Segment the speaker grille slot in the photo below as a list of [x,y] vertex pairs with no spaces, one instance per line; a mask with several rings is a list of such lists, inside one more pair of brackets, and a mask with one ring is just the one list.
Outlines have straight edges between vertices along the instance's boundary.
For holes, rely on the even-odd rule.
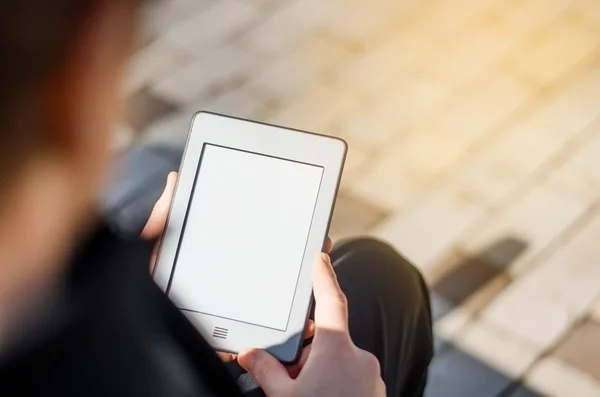
[[226,328],[219,327],[215,327],[213,333],[213,337],[222,339],[226,339],[228,335],[228,329]]

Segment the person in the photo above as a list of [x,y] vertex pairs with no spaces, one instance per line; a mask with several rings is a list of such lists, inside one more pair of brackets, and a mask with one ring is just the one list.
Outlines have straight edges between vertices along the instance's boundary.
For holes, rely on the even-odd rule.
[[307,333],[307,343],[297,364],[287,368],[263,350],[249,350],[236,357],[217,355],[177,309],[152,282],[148,266],[152,260],[154,243],[163,230],[176,175],[170,175],[165,189],[139,239],[127,240],[117,237],[96,210],[96,201],[110,161],[111,130],[121,112],[121,80],[135,35],[135,27],[141,5],[139,0],[20,0],[1,4],[0,47],[3,62],[0,66],[0,275],[0,395],[173,396],[240,396],[240,384],[233,378],[246,370],[261,388],[249,391],[276,397],[299,396],[422,396],[433,349],[428,293],[420,273],[388,245],[368,237],[339,243],[330,255],[324,254],[315,259],[314,282],[315,309]]

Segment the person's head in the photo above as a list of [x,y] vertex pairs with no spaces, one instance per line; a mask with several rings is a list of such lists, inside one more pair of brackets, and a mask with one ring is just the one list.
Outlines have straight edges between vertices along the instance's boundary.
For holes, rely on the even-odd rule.
[[120,81],[136,28],[136,9],[140,0],[19,0],[1,2],[0,11],[0,139],[0,331],[9,302],[38,287],[54,273],[63,253],[67,251],[76,233],[88,221],[95,196],[108,163],[111,134],[120,111]]

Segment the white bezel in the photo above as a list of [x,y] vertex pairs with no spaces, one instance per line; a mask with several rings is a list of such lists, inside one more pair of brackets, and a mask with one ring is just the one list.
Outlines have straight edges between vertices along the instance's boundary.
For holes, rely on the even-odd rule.
[[[305,324],[310,308],[312,288],[312,266],[315,257],[322,249],[327,234],[347,150],[345,141],[336,138],[205,112],[199,112],[193,116],[191,126],[165,231],[161,244],[153,278],[161,289],[166,292],[171,278],[181,235],[204,145],[211,144],[261,154],[323,167],[323,176],[307,241],[305,253],[292,306],[287,329],[282,331],[201,313],[185,313],[188,317],[217,350],[235,353],[250,347],[267,349],[282,361],[293,362],[299,349]],[[216,328],[227,329],[226,338],[213,337]]]

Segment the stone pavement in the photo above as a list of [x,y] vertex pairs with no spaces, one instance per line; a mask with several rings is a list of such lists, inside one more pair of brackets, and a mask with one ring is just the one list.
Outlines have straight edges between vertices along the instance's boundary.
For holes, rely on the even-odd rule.
[[332,231],[333,237],[370,233],[390,241],[425,273],[432,287],[438,339],[438,354],[432,368],[428,397],[587,397],[600,395],[600,0],[155,0],[150,3],[127,81],[131,109],[117,133],[120,148],[137,139],[182,144],[193,112],[206,109],[343,137],[349,143],[350,151]]

